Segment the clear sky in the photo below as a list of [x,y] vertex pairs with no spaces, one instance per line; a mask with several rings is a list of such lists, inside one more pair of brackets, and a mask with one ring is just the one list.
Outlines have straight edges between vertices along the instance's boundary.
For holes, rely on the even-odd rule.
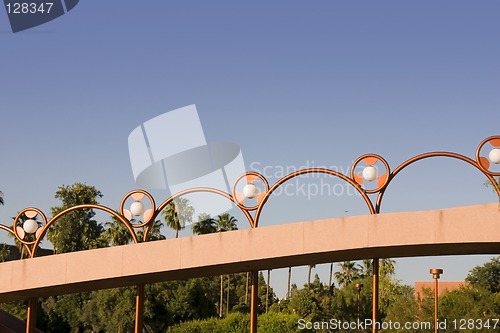
[[[273,183],[283,170],[311,166],[328,166],[345,172],[359,155],[370,152],[384,156],[393,168],[415,154],[437,150],[452,151],[473,157],[480,140],[499,133],[500,79],[500,3],[496,1],[256,1],[85,1],[63,16],[38,28],[12,34],[5,11],[0,10],[0,143],[1,158],[0,187],[5,196],[5,205],[0,207],[1,224],[11,225],[11,217],[25,207],[35,206],[49,214],[50,207],[59,203],[52,197],[59,185],[81,181],[95,186],[105,194],[100,203],[117,208],[122,197],[135,186],[128,155],[127,137],[135,127],[164,112],[195,103],[197,107],[207,140],[239,143],[248,169],[268,172]],[[463,163],[439,158],[413,166],[397,178],[385,198],[383,212],[432,209],[491,202],[497,200],[492,191],[483,187],[483,175]],[[366,213],[358,196],[344,195],[315,195],[308,198],[300,193],[278,195],[268,202],[261,225]],[[414,280],[430,280],[429,267],[444,268],[443,280],[462,280],[471,268],[488,260],[488,255],[451,258],[418,258],[398,260],[398,278],[411,285]],[[286,283],[286,270],[274,271],[272,285],[282,297]],[[294,282],[300,285],[306,281],[306,268],[294,269]],[[321,265],[315,270],[325,282],[328,278],[328,265]],[[160,192],[154,192],[157,202],[167,198]],[[321,181],[308,178],[306,184]]]

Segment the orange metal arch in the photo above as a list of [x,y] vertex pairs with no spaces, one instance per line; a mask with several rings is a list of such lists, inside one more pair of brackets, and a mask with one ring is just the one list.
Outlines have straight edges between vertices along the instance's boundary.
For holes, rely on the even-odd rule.
[[352,179],[348,177],[343,174],[333,170],[322,168],[309,168],[294,172],[283,177],[276,182],[265,194],[262,200],[258,206],[255,216],[255,225],[258,226],[258,222],[263,208],[268,200],[271,194],[280,186],[287,181],[295,177],[306,174],[315,173],[325,174],[340,178],[350,184],[353,188],[357,190],[363,198],[368,207],[370,214],[375,214],[375,210],[372,203],[365,190],[364,190]]
[[493,176],[486,172],[479,166],[477,162],[463,155],[457,154],[456,153],[437,151],[439,152],[431,152],[418,155],[409,159],[402,163],[397,167],[390,173],[386,184],[380,191],[377,197],[376,202],[376,212],[379,213],[381,208],[382,200],[387,189],[396,175],[410,165],[416,162],[426,159],[436,157],[447,157],[457,159],[461,161],[465,162],[473,166],[478,170],[491,182],[494,187],[500,201],[500,190]]

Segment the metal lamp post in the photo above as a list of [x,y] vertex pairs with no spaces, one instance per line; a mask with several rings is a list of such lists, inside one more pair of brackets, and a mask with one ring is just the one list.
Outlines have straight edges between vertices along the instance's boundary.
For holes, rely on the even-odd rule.
[[430,269],[430,274],[432,274],[432,276],[435,282],[433,283],[435,284],[434,289],[434,332],[437,333],[438,331],[438,278],[439,280],[441,274],[443,274],[443,269],[439,269],[433,268],[434,269]]

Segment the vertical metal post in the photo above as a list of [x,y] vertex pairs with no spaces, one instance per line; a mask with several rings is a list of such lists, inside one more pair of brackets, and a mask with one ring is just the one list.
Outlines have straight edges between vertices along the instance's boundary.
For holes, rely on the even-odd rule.
[[258,289],[259,285],[258,280],[258,271],[252,271],[251,274],[251,292],[250,315],[250,333],[257,333],[257,325],[258,305],[259,300],[258,295]]
[[435,280],[434,301],[434,325],[435,329],[434,332],[437,333],[438,333],[438,280],[436,277]]
[[377,328],[378,324],[378,313],[379,285],[379,258],[374,258],[373,261],[372,284],[372,332],[375,333],[379,330]]
[[38,304],[37,303],[37,298],[30,298],[28,301],[27,315],[26,324],[26,333],[34,333],[36,329],[37,308]]
[[135,327],[135,333],[142,333],[143,331],[143,327],[144,305],[144,297],[145,299],[144,290],[144,284],[139,284],[138,286],[137,284],[136,301],[136,306]]
[[443,272],[443,269],[439,269],[433,268],[435,269],[430,269],[430,273],[431,273],[435,282],[434,283],[434,333],[438,333],[438,280]]

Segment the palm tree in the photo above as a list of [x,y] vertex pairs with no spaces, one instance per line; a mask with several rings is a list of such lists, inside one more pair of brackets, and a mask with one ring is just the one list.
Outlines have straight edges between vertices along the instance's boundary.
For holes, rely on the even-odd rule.
[[114,246],[119,245],[125,245],[129,243],[132,239],[131,235],[127,229],[119,219],[112,215],[112,221],[105,223],[106,228],[102,235],[106,241],[110,244]]
[[8,260],[10,256],[10,249],[9,245],[5,244],[0,244],[0,262],[4,262]]
[[340,271],[334,273],[334,275],[339,285],[343,286],[344,287],[348,285],[360,277],[360,270],[357,266],[356,268],[356,263],[351,261],[346,261],[339,264],[341,269]]
[[[149,232],[148,237],[148,241],[152,241],[163,240],[167,238],[165,236],[161,234],[161,227],[163,227],[163,223],[159,220],[155,220],[150,231]],[[144,229],[137,231],[137,235],[138,239],[140,242],[144,241],[144,233],[145,229]]]
[[292,269],[291,265],[288,269],[288,275],[287,292],[287,299],[290,299],[291,295],[291,277],[292,273]]
[[373,260],[371,259],[364,259],[362,262],[361,272],[360,272],[362,276],[369,276],[373,275]]
[[266,305],[265,309],[267,314],[269,307],[269,293],[271,278],[271,270],[268,270],[267,273],[267,278],[266,295]]
[[489,181],[487,181],[483,184],[487,187],[493,187],[491,188],[495,191],[499,191],[500,189],[500,176],[499,176],[495,179],[496,183],[495,181],[496,184],[493,184]]
[[202,213],[198,215],[198,222],[194,223],[192,226],[192,230],[194,234],[198,235],[214,233],[217,231],[216,222],[210,215],[205,213]]
[[237,223],[237,219],[229,214],[228,213],[224,213],[224,214],[219,215],[216,221],[216,232],[222,232],[234,230],[238,230]]
[[[380,276],[391,276],[395,274],[395,261],[391,259],[387,258],[382,258],[384,259],[379,259],[379,268]],[[364,259],[363,262],[360,272],[361,277],[362,276],[371,276],[373,273],[373,260],[371,259]]]
[[379,269],[380,267],[380,275],[383,276],[391,276],[395,274],[395,261],[391,259],[387,258],[385,258],[380,260]]
[[0,205],[4,205],[3,192],[0,191]]
[[[215,228],[216,232],[222,232],[234,230],[238,230],[237,223],[237,219],[229,214],[225,213],[218,216],[217,220],[215,220]],[[221,288],[219,316],[222,317],[223,289],[223,277],[221,274]],[[229,285],[230,281],[229,280],[230,276],[228,274],[228,282],[227,299],[229,299],[229,294],[230,290]],[[227,312],[229,312],[229,304],[227,304]]]
[[179,231],[185,228],[186,223],[192,223],[192,216],[194,212],[194,208],[189,204],[189,200],[185,198],[176,198],[166,206],[162,213],[168,227],[176,231],[176,238],[178,238]]
[[174,200],[170,202],[162,212],[164,218],[168,227],[174,230],[175,230],[176,234],[175,238],[178,238],[178,234],[180,230],[184,229],[185,225],[183,223],[179,218]]
[[329,281],[329,290],[330,294],[333,294],[333,286],[332,282],[333,274],[334,263],[330,263]]
[[308,285],[308,290],[310,289],[311,277],[311,273],[313,268],[315,268],[315,264],[313,265],[308,265],[308,280],[307,287]]

